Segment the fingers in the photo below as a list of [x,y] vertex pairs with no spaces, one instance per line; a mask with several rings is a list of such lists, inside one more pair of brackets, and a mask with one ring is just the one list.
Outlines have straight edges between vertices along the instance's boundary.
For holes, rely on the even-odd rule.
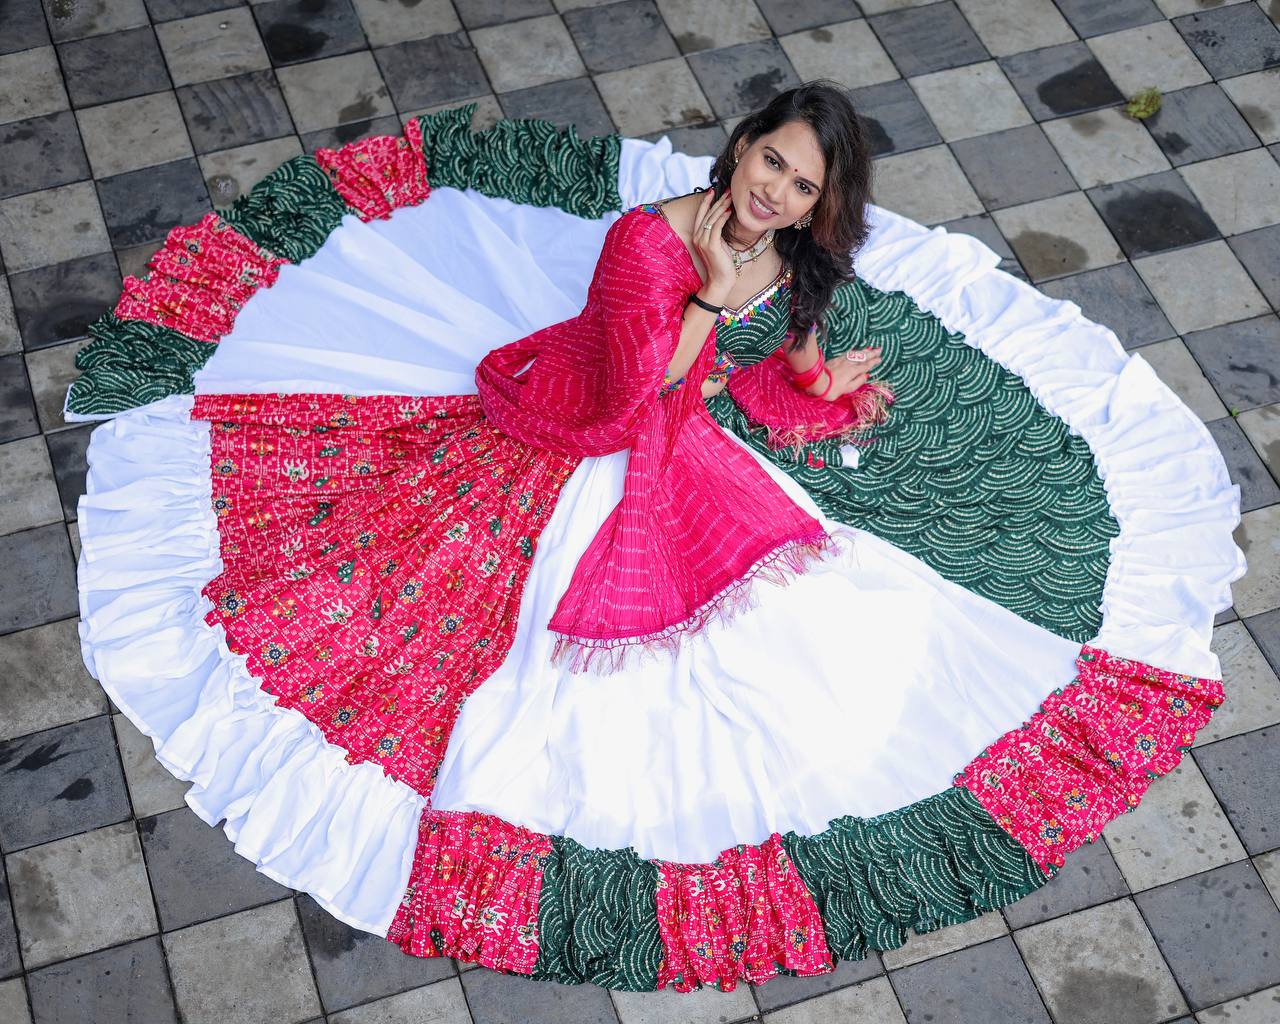
[[[731,193],[726,190],[720,197],[708,205],[705,197],[699,211],[695,226],[695,239],[699,238],[709,230],[714,230],[716,219],[726,216],[731,204]],[[713,193],[708,191],[705,196],[710,197]]]
[[695,222],[694,227],[695,235],[700,228],[705,218],[713,199],[713,193],[710,189],[703,193],[698,210],[695,216]]
[[844,376],[848,379],[853,379],[859,376],[867,376],[878,364],[880,360],[877,359],[859,362],[855,362],[844,360],[839,360],[836,362],[842,362],[845,370]]
[[696,220],[699,221],[705,218],[706,212],[720,200],[715,195],[713,190],[709,189],[702,194],[698,214]]
[[845,394],[856,390],[869,381],[871,372],[881,361],[880,349],[865,350],[848,352],[842,357],[835,357],[828,363],[840,383],[840,393]]
[[710,213],[711,235],[715,237],[719,228],[724,224],[731,212],[731,194],[726,191],[722,197],[714,204]]
[[732,213],[732,205],[730,201],[724,205],[715,215],[715,221],[712,232],[713,236],[717,236],[719,228],[723,227]]

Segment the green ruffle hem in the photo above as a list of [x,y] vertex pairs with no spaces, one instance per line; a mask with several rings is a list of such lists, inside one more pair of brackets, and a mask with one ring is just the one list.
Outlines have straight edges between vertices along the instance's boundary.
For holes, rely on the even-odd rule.
[[[1018,842],[996,824],[969,789],[955,787],[873,818],[841,817],[815,836],[783,835],[783,846],[817,905],[833,958],[861,961],[873,952],[902,948],[913,930],[921,934],[966,921],[1018,900],[1044,885],[1052,876],[1041,869]],[[589,850],[571,839],[551,837],[553,851],[543,872],[539,909],[540,952],[531,978],[571,984],[585,983],[627,991],[654,991],[664,950],[656,914],[657,865],[629,850]]]

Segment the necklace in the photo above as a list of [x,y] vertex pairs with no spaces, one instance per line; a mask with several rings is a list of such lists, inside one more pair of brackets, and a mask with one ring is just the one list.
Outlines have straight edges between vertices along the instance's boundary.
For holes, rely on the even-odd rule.
[[734,249],[730,246],[732,259],[737,277],[741,275],[743,265],[757,258],[764,253],[773,242],[775,229],[769,229],[746,250],[739,251]]

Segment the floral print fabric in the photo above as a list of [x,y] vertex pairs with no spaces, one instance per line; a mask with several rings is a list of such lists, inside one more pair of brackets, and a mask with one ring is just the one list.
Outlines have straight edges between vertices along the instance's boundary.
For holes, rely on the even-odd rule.
[[639,859],[632,850],[588,850],[567,837],[544,836],[480,813],[424,811],[409,887],[388,938],[420,956],[448,955],[539,978],[630,990],[719,988],[730,992],[740,980],[759,984],[778,974],[815,975],[834,971],[836,959],[864,959],[871,950],[898,949],[909,939],[1017,901],[1052,878],[1069,850],[1098,835],[1108,822],[1137,805],[1150,780],[1172,769],[1222,699],[1221,681],[1177,674],[1085,645],[1077,661],[1081,676],[1044,702],[1042,713],[998,739],[943,792],[873,818],[842,817],[817,836],[773,835],[760,845],[736,845],[708,865]]
[[576,460],[517,443],[489,426],[474,395],[424,399],[327,395],[258,396],[201,395],[196,400],[192,418],[211,420],[212,497],[224,568],[203,590],[214,606],[206,620],[224,627],[231,651],[245,654],[249,668],[279,705],[299,710],[355,763],[371,760],[424,795],[429,793],[452,726],[465,697],[500,665],[514,635],[519,600],[540,533]]
[[149,261],[150,272],[142,278],[128,277],[113,313],[122,320],[140,320],[167,327],[204,342],[214,342],[231,330],[236,315],[258,288],[272,286],[285,260],[250,240],[217,214],[209,213],[194,225],[174,228],[167,235],[164,245]]
[[1225,697],[1222,681],[1176,673],[1084,645],[1076,662],[1079,673],[1070,685],[1054,690],[1028,722],[1002,736],[952,780],[972,791],[992,817],[1022,844],[1038,865],[1052,873],[1064,863],[1064,854],[1098,838],[1104,826],[1120,814],[1137,807],[1151,780],[1172,770]]
[[422,125],[418,118],[412,118],[405,123],[403,136],[374,136],[345,145],[339,149],[319,148],[314,153],[316,161],[328,176],[334,188],[362,220],[388,219],[396,208],[420,203],[429,197],[430,190],[424,153]]
[[759,846],[740,845],[724,852],[710,865],[691,865],[660,862],[656,899],[658,923],[666,954],[658,972],[657,988],[673,984],[677,991],[689,991],[706,984],[731,992],[739,980],[761,983],[784,969],[800,975],[827,973],[833,968],[820,916],[812,898],[783,847],[777,833]]
[[531,974],[538,956],[538,921],[542,874],[551,852],[551,839],[478,812],[428,811],[421,818],[420,836],[408,887],[386,937],[408,953],[420,956],[449,956],[501,970]]

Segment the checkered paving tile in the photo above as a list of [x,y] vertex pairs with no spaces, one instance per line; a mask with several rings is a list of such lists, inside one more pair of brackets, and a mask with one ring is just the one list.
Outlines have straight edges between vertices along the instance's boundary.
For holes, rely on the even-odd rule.
[[[0,1020],[16,1022],[376,1022],[428,1019],[446,1024],[719,1021],[1009,1022],[1177,1024],[1193,1020],[1273,1021],[1280,994],[1280,811],[1274,783],[1280,763],[1280,4],[1250,0],[201,0],[10,0],[0,4],[0,520],[0,662],[6,700],[0,732]],[[144,264],[169,228],[231,202],[289,156],[398,129],[407,116],[476,100],[478,126],[503,116],[546,118],[588,136],[615,131],[714,154],[741,116],[782,89],[822,76],[846,88],[864,118],[876,159],[876,202],[920,221],[975,235],[1003,256],[1001,267],[1113,328],[1206,423],[1243,495],[1240,543],[1251,563],[1212,639],[1233,696],[1174,773],[1043,888],[1010,906],[822,976],[684,997],[565,987],[404,956],[388,943],[337,922],[312,900],[262,877],[184,805],[184,789],[83,669],[76,644],[76,502],[84,487],[88,427],[63,422],[60,405],[88,324]],[[1138,90],[1155,87],[1162,98],[1154,117],[1131,119],[1121,109]]]

